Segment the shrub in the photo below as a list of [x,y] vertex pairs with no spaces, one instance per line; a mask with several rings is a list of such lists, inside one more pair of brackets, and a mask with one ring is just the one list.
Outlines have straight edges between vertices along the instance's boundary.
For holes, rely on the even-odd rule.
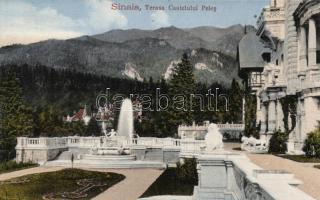
[[287,146],[286,142],[288,141],[288,133],[286,132],[282,132],[279,130],[274,133],[269,142],[269,153],[285,153],[287,150]]
[[37,164],[31,163],[18,163],[14,161],[6,161],[8,162],[4,162],[0,163],[0,173],[11,171],[18,170],[16,169],[21,169],[31,167],[37,166]]
[[179,180],[183,182],[192,184],[196,185],[198,182],[197,166],[197,162],[195,158],[186,158],[184,164],[177,163],[177,176]]
[[313,132],[309,133],[304,145],[303,150],[309,158],[310,157],[316,157],[320,158],[320,128],[319,128]]

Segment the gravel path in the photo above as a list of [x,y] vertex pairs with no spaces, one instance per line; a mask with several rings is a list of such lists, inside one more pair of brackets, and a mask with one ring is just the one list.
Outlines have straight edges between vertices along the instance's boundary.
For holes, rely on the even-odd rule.
[[265,169],[272,170],[284,170],[294,174],[297,179],[301,180],[304,183],[300,185],[299,184],[298,188],[312,196],[318,200],[320,200],[320,169],[318,169],[314,168],[309,165],[302,163],[300,163],[286,159],[271,155],[265,154],[264,155],[260,154],[247,154],[251,161],[256,164]]
[[[301,180],[304,183],[297,187],[318,200],[320,200],[320,170],[313,167],[314,163],[301,163],[282,158],[273,155],[265,154],[253,154],[245,152],[252,162],[261,167],[268,170],[284,170],[288,172],[293,173],[297,179]],[[231,151],[236,147],[240,147],[241,144],[237,143],[230,143],[225,145],[225,148]]]
[[33,167],[35,168],[31,168],[15,171],[11,172],[2,174],[0,174],[0,181],[2,181],[13,178],[20,177],[26,175],[38,173],[42,173],[49,172],[57,171],[63,169],[63,167]]
[[157,178],[162,174],[163,170],[151,169],[107,169],[105,170],[100,170],[98,171],[113,172],[125,175],[127,177],[123,181],[113,186],[104,192],[93,199],[94,200],[135,200],[139,198]]

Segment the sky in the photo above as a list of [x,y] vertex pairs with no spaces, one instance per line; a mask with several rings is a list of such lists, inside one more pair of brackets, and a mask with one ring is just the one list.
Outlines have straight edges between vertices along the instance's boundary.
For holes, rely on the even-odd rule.
[[[15,44],[19,43],[26,44],[48,39],[64,39],[86,35],[91,35],[105,32],[114,29],[129,29],[133,28],[144,29],[156,29],[161,27],[174,26],[181,28],[188,28],[200,26],[205,26],[226,27],[237,24],[250,24],[255,25],[256,20],[255,16],[259,15],[263,7],[268,4],[269,0],[0,0],[0,46]],[[111,6],[115,4],[128,5],[139,5],[142,11],[122,10],[113,10]],[[168,5],[181,6],[198,6],[199,11],[173,11],[168,9]],[[166,10],[146,10],[144,5],[159,6],[163,6]],[[216,7],[216,11],[201,11],[202,5],[207,6]]]

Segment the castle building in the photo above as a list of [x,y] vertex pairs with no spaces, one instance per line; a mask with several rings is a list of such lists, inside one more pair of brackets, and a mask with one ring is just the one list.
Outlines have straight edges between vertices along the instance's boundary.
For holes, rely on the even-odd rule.
[[290,133],[289,137],[288,148],[289,153],[301,153],[304,141],[309,133],[317,128],[320,117],[320,39],[320,0],[271,0],[269,5],[263,9],[257,21],[257,30],[254,32],[248,32],[242,39],[239,44],[239,72],[251,94],[256,96],[256,123],[260,125],[260,138],[269,141],[276,130],[287,131]]

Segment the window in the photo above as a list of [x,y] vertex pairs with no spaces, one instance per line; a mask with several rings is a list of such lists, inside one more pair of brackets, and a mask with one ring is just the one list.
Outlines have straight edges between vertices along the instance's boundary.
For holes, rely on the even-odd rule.
[[271,61],[271,53],[263,53],[262,56],[263,60],[268,63]]

